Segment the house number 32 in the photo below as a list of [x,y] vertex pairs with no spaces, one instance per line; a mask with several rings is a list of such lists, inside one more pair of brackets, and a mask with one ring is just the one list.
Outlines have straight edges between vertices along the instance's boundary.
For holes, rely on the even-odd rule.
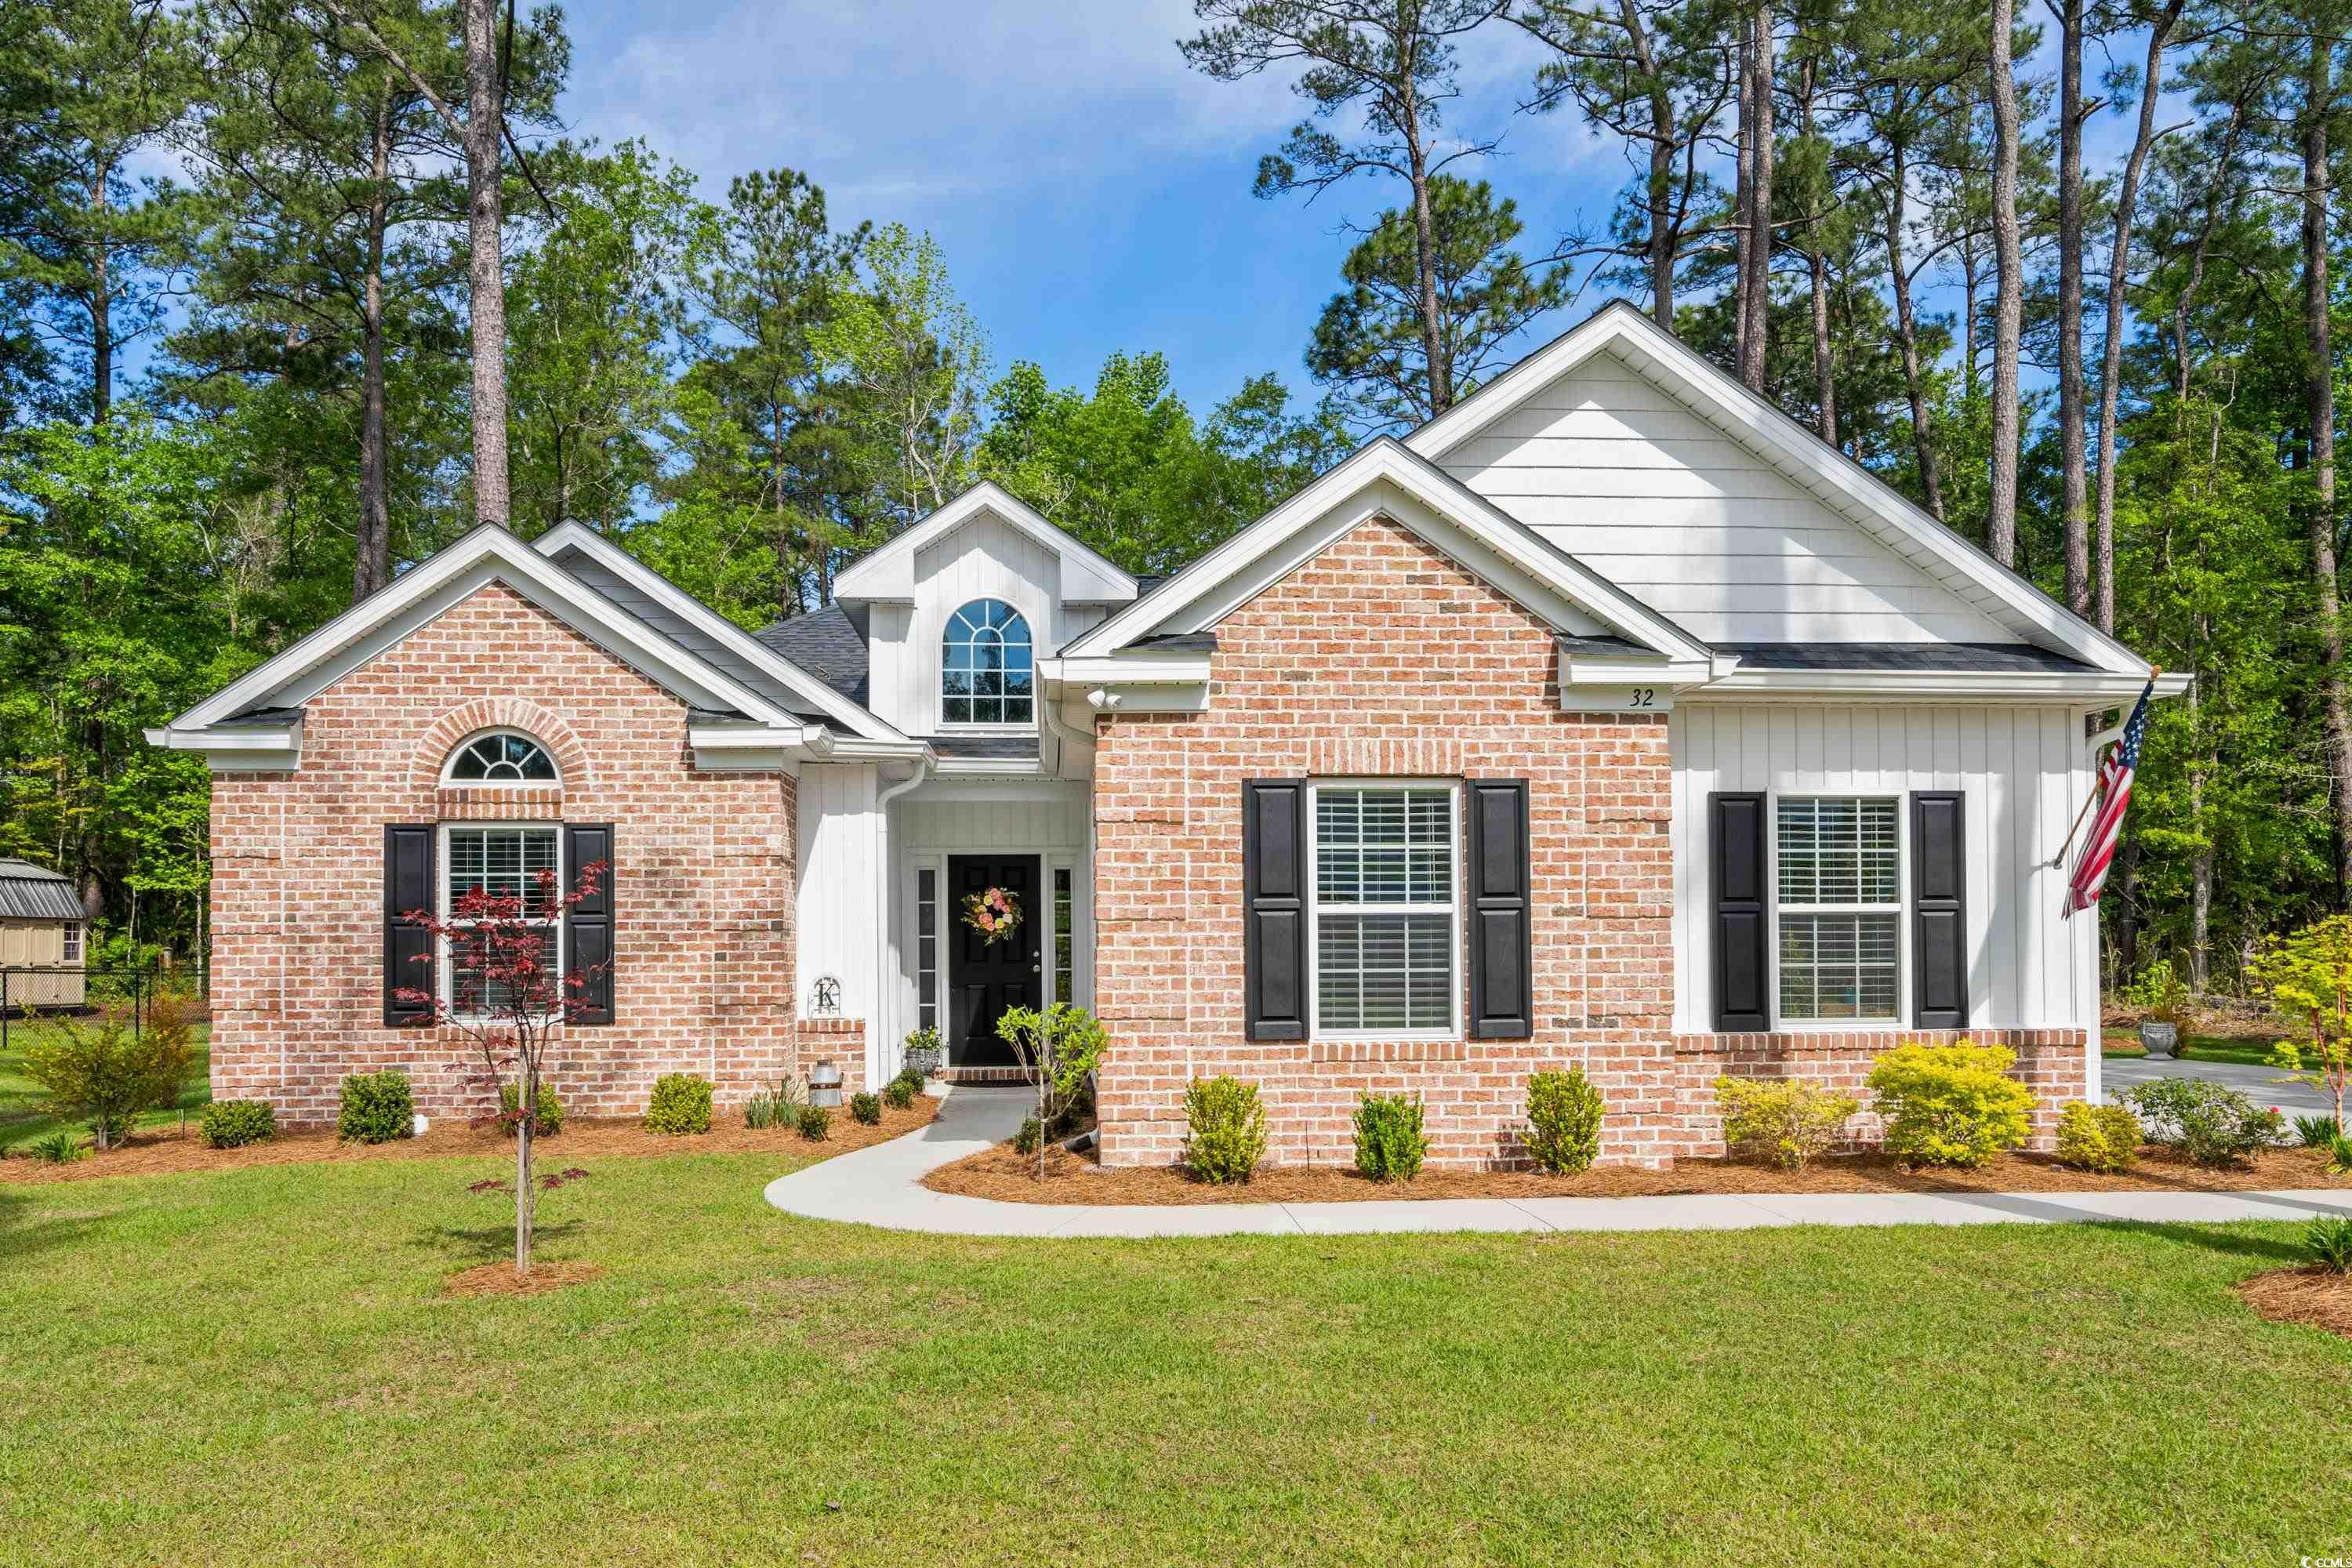
[[1632,689],[1628,706],[1637,709],[1647,709],[1655,707],[1655,689],[1648,687],[1637,687]]

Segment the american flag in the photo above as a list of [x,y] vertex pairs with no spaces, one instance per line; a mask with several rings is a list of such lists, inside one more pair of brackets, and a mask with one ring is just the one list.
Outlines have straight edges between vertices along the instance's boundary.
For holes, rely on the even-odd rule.
[[2153,690],[2152,679],[2141,695],[2126,725],[2120,742],[2109,749],[2100,766],[2101,798],[2071,876],[2064,912],[2068,915],[2089,909],[2099,901],[2126,812],[2148,720],[2148,705]]

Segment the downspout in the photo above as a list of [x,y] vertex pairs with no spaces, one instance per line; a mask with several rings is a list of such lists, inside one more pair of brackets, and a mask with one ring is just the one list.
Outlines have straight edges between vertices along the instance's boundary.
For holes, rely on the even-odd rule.
[[896,1018],[886,1018],[887,998],[895,998],[895,978],[889,958],[892,949],[891,891],[896,880],[892,861],[888,811],[891,803],[928,780],[932,763],[932,754],[927,747],[908,778],[880,790],[877,796],[878,850],[877,925],[873,999],[869,1011],[868,1078],[870,1089],[877,1075],[884,1045],[881,1036],[886,1026],[895,1026]]

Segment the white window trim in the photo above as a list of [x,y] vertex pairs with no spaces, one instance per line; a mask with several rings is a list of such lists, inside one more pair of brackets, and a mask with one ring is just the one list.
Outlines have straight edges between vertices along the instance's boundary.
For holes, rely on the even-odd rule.
[[[937,655],[936,678],[932,693],[935,733],[954,734],[1019,734],[1034,732],[1038,726],[1038,707],[1044,701],[1037,665],[1046,655],[1040,644],[1037,617],[1012,598],[1002,594],[983,593],[950,607],[943,616],[933,644]],[[986,721],[950,721],[945,716],[947,665],[947,634],[958,617],[970,606],[992,601],[1004,605],[1018,617],[1028,633],[1031,659],[1031,715],[1027,720]]]
[[[1770,918],[1768,925],[1767,984],[1773,1031],[1796,1034],[1841,1032],[1864,1028],[1904,1028],[1912,1015],[1910,945],[1911,942],[1912,865],[1907,794],[1902,792],[1807,790],[1769,793],[1767,885],[1769,891]],[[1790,1018],[1781,1013],[1780,971],[1780,813],[1784,800],[1817,801],[1822,800],[1892,801],[1895,805],[1898,868],[1897,897],[1893,903],[1801,904],[1791,906],[1790,912],[1801,915],[1892,915],[1895,921],[1895,1013],[1886,1016],[1868,1016],[1851,1018]]]
[[[445,758],[438,780],[443,785],[468,789],[547,789],[561,788],[563,783],[562,766],[552,748],[530,732],[509,727],[498,727],[471,733],[452,746]],[[454,776],[454,767],[461,756],[482,740],[508,736],[522,739],[539,749],[557,775],[551,780],[488,778],[481,779],[458,779]]]
[[[1463,1011],[1466,980],[1466,926],[1463,912],[1465,852],[1462,783],[1460,779],[1331,777],[1308,780],[1304,811],[1306,829],[1302,853],[1307,912],[1307,998],[1309,1041],[1454,1041],[1464,1038]],[[1442,790],[1448,795],[1452,871],[1449,906],[1451,971],[1448,1025],[1442,1028],[1346,1030],[1324,1028],[1320,1018],[1319,931],[1322,915],[1317,829],[1318,795],[1323,787],[1345,790],[1371,789]],[[1435,912],[1436,906],[1425,904],[1349,904],[1335,906],[1349,914],[1427,914]]]
[[[492,830],[541,830],[553,833],[557,897],[561,898],[569,887],[565,880],[565,836],[562,824],[544,820],[519,820],[511,821],[446,821],[437,825],[436,852],[436,908],[442,921],[451,921],[450,872],[450,836],[453,831]],[[436,987],[441,1004],[451,1016],[467,1022],[478,1023],[496,1020],[498,1014],[457,1014],[454,1006],[454,952],[445,940],[436,957]],[[555,934],[555,981],[558,997],[564,995],[566,932],[564,915],[560,911],[551,924]],[[561,1005],[553,1014],[542,1016],[561,1017]]]
[[60,962],[66,963],[79,963],[84,962],[82,923],[78,921],[69,921],[63,924],[61,931]]

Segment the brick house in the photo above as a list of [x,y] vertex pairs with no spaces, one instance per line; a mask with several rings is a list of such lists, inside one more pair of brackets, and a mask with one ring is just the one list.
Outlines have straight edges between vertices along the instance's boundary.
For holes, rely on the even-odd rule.
[[[475,887],[608,859],[611,888],[551,936],[566,966],[604,968],[593,1020],[568,1027],[556,1082],[582,1111],[634,1112],[664,1071],[709,1076],[723,1103],[828,1058],[857,1087],[895,1073],[909,1030],[937,1027],[957,1078],[1010,1071],[992,1026],[1006,1006],[1069,999],[1104,1018],[1103,1158],[1120,1164],[1177,1158],[1188,1081],[1228,1072],[1261,1084],[1277,1162],[1346,1160],[1352,1100],[1367,1089],[1422,1094],[1440,1163],[1514,1160],[1528,1072],[1581,1064],[1608,1096],[1603,1159],[1653,1164],[1721,1148],[1709,1085],[1719,1073],[1815,1076],[1858,1086],[1874,1054],[1906,1037],[2001,1039],[2047,1105],[2097,1093],[2095,919],[2060,919],[2065,872],[2051,864],[2095,773],[2085,720],[2132,702],[2147,667],[1625,307],[1611,306],[1405,440],[1378,439],[1166,582],[1135,578],[994,486],[977,486],[849,568],[825,609],[746,634],[579,524],[530,542],[481,528],[149,738],[206,755],[214,771],[215,1094],[270,1098],[291,1121],[328,1120],[345,1073],[404,1066],[425,1110],[470,1110],[460,1045],[393,994],[423,967],[444,990],[467,983],[402,916]],[[961,917],[965,898],[995,888],[1022,911],[1010,937],[988,942]]]

